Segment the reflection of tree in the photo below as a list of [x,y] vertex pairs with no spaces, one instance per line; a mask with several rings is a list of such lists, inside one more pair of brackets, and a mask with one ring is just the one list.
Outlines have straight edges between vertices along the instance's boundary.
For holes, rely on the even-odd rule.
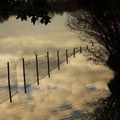
[[96,46],[89,48],[85,50],[84,50],[86,54],[87,57],[88,55],[88,60],[90,61],[94,61],[95,64],[99,64],[97,63],[101,64],[101,63],[105,65],[106,65],[106,62],[108,58],[107,55],[109,54],[105,49],[105,48],[101,46],[97,47],[99,46],[94,47]]
[[95,109],[95,111],[88,114],[89,115],[83,116],[82,120],[119,120],[120,118],[120,100],[115,98],[114,99],[114,95],[113,97],[112,95],[108,97],[103,99],[104,98],[97,100],[99,101],[96,101],[92,103],[88,103],[89,108],[90,107],[94,107]]

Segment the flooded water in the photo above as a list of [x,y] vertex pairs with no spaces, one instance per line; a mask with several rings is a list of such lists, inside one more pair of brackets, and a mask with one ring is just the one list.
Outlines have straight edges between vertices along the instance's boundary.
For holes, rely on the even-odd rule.
[[[39,120],[77,120],[84,119],[83,117],[94,111],[94,107],[87,106],[87,103],[91,103],[97,101],[98,99],[107,97],[110,93],[108,89],[107,84],[113,75],[109,68],[103,65],[95,65],[94,63],[87,60],[87,55],[77,53],[75,58],[71,57],[69,64],[62,63],[61,67],[61,71],[54,70],[51,74],[51,78],[46,77],[40,80],[40,85],[32,84],[28,89],[27,94],[24,94],[23,88],[17,87],[19,88],[16,95],[13,98],[13,103],[9,103],[9,99],[1,104],[0,105],[0,120],[34,120],[32,119]],[[46,26],[41,24],[37,22],[34,26],[31,24],[30,20],[26,21],[16,20],[13,16],[8,19],[10,20],[0,23],[0,66],[2,67],[6,67],[6,63],[9,61],[14,64],[14,61],[18,61],[23,57],[27,57],[32,58],[36,52],[38,55],[46,55],[46,51],[50,51],[50,52],[58,50],[63,50],[83,46],[82,40],[87,38],[82,32],[78,35],[70,30],[66,25],[68,17],[68,15],[66,12],[62,15],[56,14],[52,19],[50,23]],[[18,78],[18,85],[21,84]]]
[[81,119],[81,117],[90,112],[92,112],[93,108],[91,108],[86,105],[87,103],[91,103],[98,100],[98,99],[106,96],[109,94],[108,89],[106,85],[111,76],[111,72],[106,68],[103,66],[96,66],[86,61],[86,58],[82,56],[84,55],[77,54],[76,58],[75,59],[71,58],[70,60],[70,64],[66,65],[67,64],[63,64],[61,67],[61,71],[58,72],[57,70],[53,71],[50,79],[46,77],[44,79],[40,80],[40,87],[35,84],[29,87],[28,92],[25,96],[23,90],[19,90],[19,93],[13,97],[13,102],[11,105],[8,100],[4,103],[0,105],[1,106],[0,119],[3,120],[3,119],[14,120],[18,119],[23,120],[27,120],[27,119],[31,120],[35,119],[40,120],[64,120]]
[[52,23],[51,23],[46,26],[39,23],[38,23],[34,26],[32,25],[30,21],[26,22],[27,21],[21,22],[21,20],[17,20],[13,17],[12,17],[7,21],[5,21],[2,25],[2,23],[0,24],[1,28],[0,33],[0,42],[1,40],[0,49],[0,58],[2,62],[7,61],[12,58],[13,59],[20,58],[26,55],[32,55],[35,53],[41,54],[45,54],[47,50],[55,50],[71,48],[80,46],[80,41],[74,33],[67,29],[66,24],[65,26],[66,22],[67,15],[65,13],[63,16],[59,15],[57,15],[52,19]]

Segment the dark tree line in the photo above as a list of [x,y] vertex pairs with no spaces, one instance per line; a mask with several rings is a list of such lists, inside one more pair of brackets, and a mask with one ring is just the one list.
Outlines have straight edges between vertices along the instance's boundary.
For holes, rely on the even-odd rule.
[[[120,6],[120,1],[118,0],[83,0],[78,2],[80,9],[79,10],[75,12],[71,12],[69,18],[68,16],[68,21],[67,25],[69,26],[71,30],[76,31],[76,32],[83,31],[91,36],[95,38],[98,43],[102,48],[100,46],[99,52],[96,48],[88,50],[88,55],[91,55],[94,61],[95,60],[100,61],[105,63],[114,73],[114,77],[108,84],[111,94],[108,98],[98,101],[98,103],[94,103],[99,105],[92,114],[87,116],[86,119],[93,120],[119,120],[120,118]],[[89,42],[89,38],[87,38],[87,42]],[[107,60],[106,58],[107,55]]]
[[59,14],[63,14],[65,12],[76,11],[78,8],[77,0],[59,0],[53,1],[51,0],[50,2],[47,0],[1,0],[0,3],[0,22],[4,22],[4,21],[9,19],[9,17],[14,16],[16,16],[17,19],[21,19],[23,21],[27,21],[28,18],[32,20],[30,21],[34,24],[38,21],[42,24],[48,25],[47,24],[52,21],[50,16],[52,13],[52,17],[55,13]]
[[[70,13],[71,17],[68,20],[68,25],[72,30],[77,31],[84,31],[91,36],[93,36],[99,44],[100,44],[105,48],[104,51],[108,57],[108,61],[107,59],[106,64],[107,65],[114,71],[116,86],[112,87],[109,83],[110,91],[116,94],[120,94],[120,92],[117,92],[120,90],[119,85],[120,87],[120,14],[120,10],[119,6],[120,4],[119,0],[103,0],[99,1],[97,0],[92,0],[92,2],[87,1],[80,3],[80,10]],[[95,50],[94,52],[96,52]],[[89,42],[89,39],[88,40]]]
[[16,16],[16,19],[21,19],[23,22],[23,20],[27,21],[28,18],[30,18],[32,23],[35,24],[37,20],[38,21],[42,24],[48,25],[47,24],[50,22],[51,18],[48,14],[50,10],[50,8],[46,0],[1,0],[0,3],[0,22],[2,22],[9,19],[10,16]]

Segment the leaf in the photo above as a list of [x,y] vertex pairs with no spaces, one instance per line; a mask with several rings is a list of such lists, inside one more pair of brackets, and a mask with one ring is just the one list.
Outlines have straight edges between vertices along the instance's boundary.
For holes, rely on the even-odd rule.
[[33,24],[34,26],[35,24],[37,19],[36,19],[34,15],[31,19],[31,21]]

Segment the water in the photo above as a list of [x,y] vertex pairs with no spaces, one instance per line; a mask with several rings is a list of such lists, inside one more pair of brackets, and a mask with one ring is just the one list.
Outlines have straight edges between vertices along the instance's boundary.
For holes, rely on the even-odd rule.
[[27,90],[27,94],[25,95],[23,90],[21,89],[17,95],[13,97],[13,102],[11,105],[8,100],[4,103],[0,105],[1,107],[1,111],[0,113],[1,117],[0,119],[10,119],[15,120],[19,118],[24,120],[28,119],[32,120],[33,119],[44,119],[50,119],[54,120],[61,119],[71,119],[76,118],[80,119],[85,114],[92,111],[92,108],[89,107],[84,104],[88,103],[92,103],[93,101],[97,101],[97,99],[107,96],[109,93],[106,84],[110,78],[110,76],[108,76],[112,73],[106,68],[102,66],[94,66],[86,61],[86,58],[81,55],[77,54],[76,58],[75,59],[71,58],[69,64],[67,65],[63,64],[61,67],[61,72],[56,70],[51,73],[51,77],[50,79],[46,77],[46,78],[40,80],[40,85],[38,86],[35,84],[31,86]]
[[[91,62],[88,62],[86,57],[82,54],[77,54],[76,59],[70,58],[70,65],[63,64],[61,67],[61,71],[58,72],[57,70],[53,71],[50,80],[46,77],[40,80],[40,85],[38,86],[35,84],[31,85],[28,90],[28,94],[24,95],[23,87],[19,88],[19,92],[13,99],[14,102],[11,105],[8,100],[0,105],[1,110],[0,113],[0,120],[34,120],[32,119],[39,120],[65,120],[82,119],[83,116],[93,111],[93,107],[87,106],[87,103],[91,103],[96,101],[100,98],[108,96],[109,92],[107,87],[107,83],[112,76],[112,72],[106,67],[102,65],[95,65]],[[79,37],[69,29],[66,26],[67,16],[67,12],[62,15],[55,15],[52,19],[51,23],[46,26],[42,25],[38,22],[33,26],[30,21],[31,20],[21,22],[21,20],[16,20],[15,17],[10,17],[9,20],[4,22],[0,24],[1,29],[0,32],[0,58],[1,64],[0,62],[1,67],[6,66],[6,62],[9,61],[14,64],[14,61],[18,61],[23,57],[28,58],[32,58],[34,55],[34,53],[38,53],[40,55],[46,55],[46,51],[51,51],[51,52],[55,51],[59,49],[62,50],[68,48],[78,47],[82,44],[82,40],[87,38],[82,34],[84,33],[79,34]]]

